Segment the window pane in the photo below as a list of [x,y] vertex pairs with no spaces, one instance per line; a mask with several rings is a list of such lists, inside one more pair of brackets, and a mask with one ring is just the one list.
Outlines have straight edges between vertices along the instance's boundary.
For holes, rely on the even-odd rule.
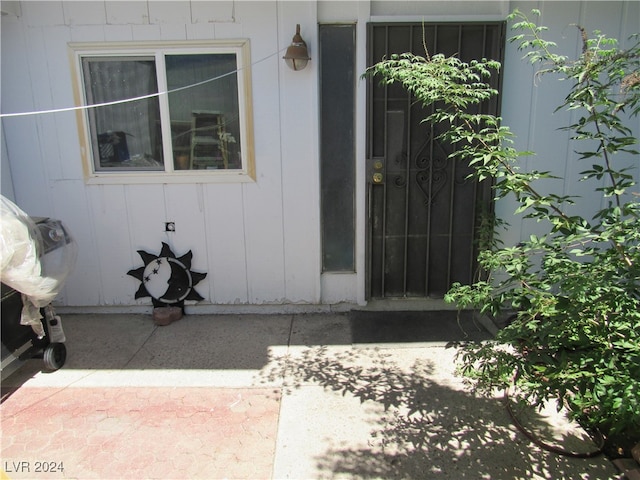
[[323,271],[336,271],[351,272],[355,270],[355,116],[355,25],[321,25],[319,30],[320,48],[320,133],[322,244]]
[[182,54],[180,55],[167,55],[165,59],[168,89],[173,92],[168,95],[169,104],[174,164],[176,170],[199,169],[241,169],[240,134],[237,70],[236,54]]
[[[163,163],[159,102],[156,97],[89,109],[89,119],[95,171],[152,170],[164,170]],[[153,58],[129,57],[125,58],[83,58],[84,80],[88,103],[93,104],[110,102],[134,98],[158,92],[155,62]]]

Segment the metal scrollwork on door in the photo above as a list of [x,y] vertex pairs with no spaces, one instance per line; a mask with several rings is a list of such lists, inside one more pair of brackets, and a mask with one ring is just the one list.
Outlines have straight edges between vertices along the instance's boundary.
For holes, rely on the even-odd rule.
[[[401,153],[398,153],[394,159],[394,164],[399,167],[406,169],[407,155],[406,151],[402,151]],[[406,174],[402,173],[399,173],[394,176],[393,181],[393,185],[398,188],[404,188],[406,185]]]
[[429,206],[437,203],[436,198],[438,194],[446,184],[448,180],[447,163],[447,156],[437,141],[433,141],[434,150],[437,148],[442,151],[437,155],[431,152],[432,139],[428,136],[425,140],[414,158],[414,162],[417,169],[415,176],[416,183],[420,190],[426,198],[425,205]]

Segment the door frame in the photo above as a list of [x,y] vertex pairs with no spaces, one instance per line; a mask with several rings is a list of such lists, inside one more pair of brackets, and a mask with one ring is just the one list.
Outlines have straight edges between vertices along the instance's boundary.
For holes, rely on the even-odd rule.
[[[364,132],[365,138],[364,181],[363,185],[364,199],[364,241],[365,245],[364,262],[364,291],[365,301],[384,301],[388,299],[397,300],[407,298],[405,288],[404,297],[386,296],[383,288],[381,296],[372,296],[373,247],[372,218],[372,185],[369,179],[373,172],[372,165],[375,161],[372,151],[372,91],[371,84],[378,79],[368,80],[366,91],[365,113],[366,119]],[[457,26],[461,29],[465,26],[492,26],[497,27],[498,35],[497,59],[503,64],[504,58],[506,31],[506,22],[502,20],[485,21],[459,21],[451,22],[437,21],[424,24],[430,26],[434,25]],[[422,27],[422,23],[418,21],[414,22],[406,22],[382,21],[380,22],[368,22],[366,26],[366,56],[367,66],[372,65],[374,61],[372,56],[373,30],[377,27]],[[497,78],[496,88],[502,93],[502,69]],[[500,97],[498,97],[494,113],[500,116]],[[470,254],[475,262],[477,251],[472,245]],[[425,292],[425,297],[410,297],[411,300],[430,299]],[[489,204],[491,209],[495,206],[492,200]],[[386,116],[390,110],[385,110]]]

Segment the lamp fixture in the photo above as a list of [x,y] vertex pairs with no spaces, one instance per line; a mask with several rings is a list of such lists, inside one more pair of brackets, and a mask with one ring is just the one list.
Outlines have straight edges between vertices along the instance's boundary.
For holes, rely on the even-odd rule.
[[283,57],[286,63],[292,70],[297,71],[304,69],[310,59],[305,41],[302,38],[300,34],[300,25],[296,24],[296,34],[293,36],[291,45],[287,49],[285,55]]

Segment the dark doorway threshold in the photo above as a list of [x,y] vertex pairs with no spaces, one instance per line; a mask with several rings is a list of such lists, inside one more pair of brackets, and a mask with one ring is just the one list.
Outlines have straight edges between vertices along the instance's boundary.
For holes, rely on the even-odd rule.
[[491,334],[475,319],[472,311],[441,310],[419,311],[383,311],[351,310],[350,315],[350,324],[353,343],[369,344],[431,342],[457,342],[486,340],[492,338]]

